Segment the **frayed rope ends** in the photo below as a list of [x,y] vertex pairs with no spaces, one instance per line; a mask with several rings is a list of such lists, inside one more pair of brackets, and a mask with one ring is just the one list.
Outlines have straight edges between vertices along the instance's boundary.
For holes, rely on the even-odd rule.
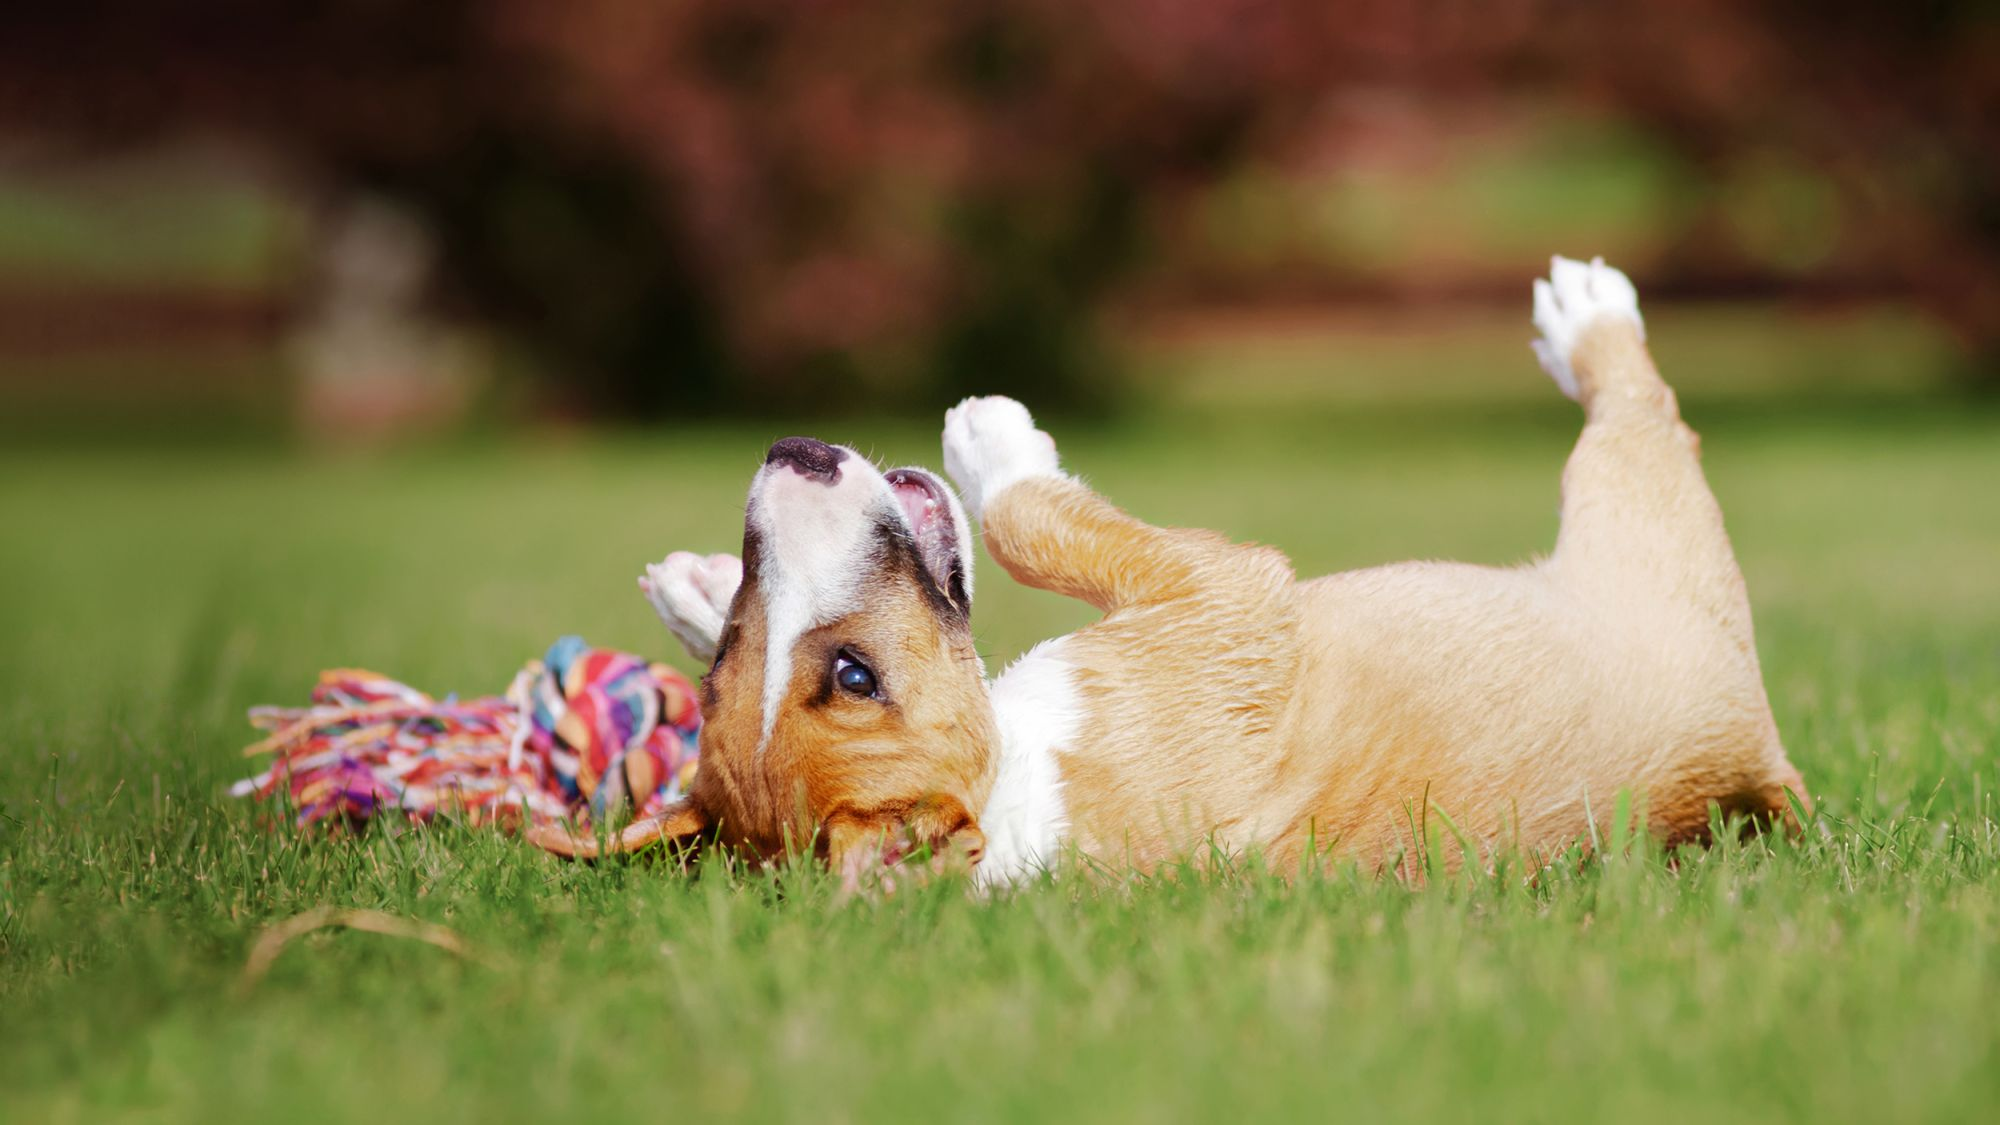
[[272,767],[231,787],[231,794],[265,800],[285,791],[302,827],[330,820],[357,826],[388,810],[414,822],[444,815],[471,825],[496,823],[509,828],[570,822],[582,825],[656,813],[683,794],[695,771],[700,714],[694,685],[682,673],[628,654],[590,648],[578,637],[563,637],[517,675],[505,695],[462,701],[451,695],[441,701],[377,673],[347,668],[323,672],[306,708],[253,707],[249,721],[270,735],[245,749],[245,757],[276,754]]

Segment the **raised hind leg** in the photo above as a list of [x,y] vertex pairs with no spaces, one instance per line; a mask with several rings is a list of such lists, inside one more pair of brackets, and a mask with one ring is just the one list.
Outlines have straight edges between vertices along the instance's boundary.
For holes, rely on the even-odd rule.
[[1719,508],[1700,467],[1698,438],[1681,420],[1674,392],[1660,377],[1647,350],[1635,291],[1626,276],[1599,260],[1587,263],[1555,258],[1550,279],[1535,282],[1535,323],[1543,334],[1534,350],[1560,389],[1583,406],[1587,421],[1562,476],[1561,529],[1549,567],[1585,596],[1629,604],[1635,599],[1664,597],[1697,610],[1747,647],[1752,636],[1747,596]]
[[1804,783],[1784,755],[1766,698],[1755,649],[1747,591],[1717,504],[1699,464],[1699,440],[1680,418],[1675,394],[1662,380],[1646,347],[1635,291],[1626,276],[1598,260],[1588,263],[1555,258],[1549,279],[1536,282],[1534,320],[1542,335],[1534,350],[1560,389],[1583,406],[1587,421],[1562,476],[1561,532],[1545,569],[1601,621],[1637,642],[1670,650],[1662,664],[1689,678],[1680,706],[1693,743],[1682,749],[1688,784],[1681,809],[1654,809],[1676,821],[1669,834],[1706,829],[1706,804],[1712,800],[1728,812],[1790,819],[1788,791],[1805,800]]

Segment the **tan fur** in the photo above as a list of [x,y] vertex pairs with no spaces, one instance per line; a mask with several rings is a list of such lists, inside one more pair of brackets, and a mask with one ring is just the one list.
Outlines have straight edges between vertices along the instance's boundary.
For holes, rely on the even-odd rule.
[[[1212,841],[1229,850],[1258,848],[1283,871],[1322,849],[1384,867],[1419,848],[1425,824],[1442,813],[1480,849],[1564,847],[1609,817],[1622,790],[1636,795],[1655,834],[1670,842],[1704,839],[1714,808],[1763,822],[1786,819],[1804,784],[1785,758],[1762,685],[1743,580],[1672,393],[1656,374],[1634,321],[1599,318],[1570,356],[1587,422],[1564,473],[1561,535],[1547,560],[1515,569],[1410,562],[1300,582],[1278,550],[1233,544],[1213,532],[1153,528],[1121,512],[1078,482],[1046,472],[1019,477],[985,500],[982,529],[990,553],[1019,582],[1086,600],[1105,617],[1061,642],[1082,714],[1071,744],[1054,747],[1070,840],[1099,860],[1151,865]],[[730,607],[717,662],[705,681],[701,771],[686,802],[620,836],[617,846],[706,834],[761,857],[813,843],[851,881],[870,865],[926,843],[978,858],[984,840],[971,810],[983,809],[1000,767],[994,711],[963,615],[892,540],[847,613],[798,637],[775,726],[762,738],[766,609],[748,536],[743,581]],[[887,701],[829,692],[832,659],[843,646],[865,653]],[[565,854],[595,854],[594,845],[543,840]]]
[[982,519],[988,551],[1020,582],[1086,599],[1107,615],[1064,643],[1086,706],[1082,735],[1059,755],[1073,837],[1087,854],[1150,864],[1214,838],[1228,848],[1259,847],[1278,865],[1294,864],[1310,842],[1374,863],[1413,849],[1415,826],[1439,809],[1482,846],[1555,847],[1589,833],[1591,814],[1607,819],[1622,788],[1640,796],[1654,831],[1668,841],[1702,838],[1714,803],[1727,813],[1788,817],[1787,792],[1804,799],[1803,782],[1784,756],[1761,683],[1745,589],[1688,431],[1631,323],[1600,320],[1575,352],[1589,422],[1565,471],[1561,539],[1548,560],[1516,570],[1415,562],[1296,583],[1285,559],[1271,548],[1231,545],[1212,533],[1155,529],[1128,517],[1075,481],[1048,476],[1021,481],[994,498]]
[[[795,645],[790,682],[769,738],[760,741],[765,607],[755,579],[746,580],[731,607],[722,653],[702,684],[704,722],[699,770],[686,800],[615,838],[615,850],[627,850],[659,840],[708,836],[760,859],[810,847],[854,880],[870,864],[926,845],[977,860],[984,843],[970,810],[982,806],[990,789],[995,738],[982,673],[968,629],[938,616],[916,583],[891,570],[866,583],[855,612],[811,630]],[[884,686],[888,704],[849,698],[830,688],[831,658],[843,646],[863,652]],[[535,841],[564,855],[595,856],[595,841],[577,842],[559,830],[544,833]]]

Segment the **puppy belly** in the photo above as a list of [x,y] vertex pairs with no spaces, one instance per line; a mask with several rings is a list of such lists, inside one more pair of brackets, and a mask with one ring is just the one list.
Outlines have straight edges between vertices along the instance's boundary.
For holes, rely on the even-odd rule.
[[1559,847],[1608,824],[1621,789],[1644,804],[1652,829],[1666,839],[1685,838],[1706,828],[1710,801],[1729,811],[1759,811],[1770,804],[1773,784],[1797,776],[1784,761],[1753,660],[1745,664],[1726,637],[1699,622],[1635,614],[1623,622],[1574,604],[1535,569],[1504,570],[1440,564],[1414,564],[1309,583],[1300,697],[1286,737],[1297,799],[1280,851],[1294,851],[1309,836],[1368,862],[1415,847],[1434,810],[1485,846]]

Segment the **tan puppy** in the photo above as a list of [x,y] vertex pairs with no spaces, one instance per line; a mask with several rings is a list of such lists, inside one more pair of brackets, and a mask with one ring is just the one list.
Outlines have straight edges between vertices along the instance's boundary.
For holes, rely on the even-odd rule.
[[954,497],[915,469],[880,474],[851,452],[796,438],[776,445],[752,489],[740,585],[729,557],[675,554],[641,580],[663,618],[697,655],[715,654],[704,689],[703,765],[687,802],[626,832],[622,845],[709,832],[764,854],[810,839],[850,876],[917,843],[955,847],[973,856],[983,882],[1033,873],[1069,844],[1104,862],[1151,865],[1207,843],[1260,851],[1282,871],[1319,850],[1385,867],[1415,853],[1421,825],[1439,810],[1479,847],[1559,848],[1589,833],[1626,789],[1638,796],[1653,832],[1670,843],[1705,839],[1713,807],[1760,821],[1786,817],[1805,787],[1783,752],[1761,681],[1745,588],[1690,432],[1647,355],[1634,290],[1616,269],[1560,259],[1535,289],[1536,352],[1561,389],[1584,406],[1587,423],[1564,474],[1561,533],[1547,560],[1514,569],[1413,562],[1299,582],[1279,551],[1136,521],[1061,471],[1053,442],[1012,399],[970,399],[946,415],[945,464],[980,520],[989,552],[1018,582],[1082,599],[1105,613],[1095,625],[1037,647],[988,687],[970,643],[968,537]]

